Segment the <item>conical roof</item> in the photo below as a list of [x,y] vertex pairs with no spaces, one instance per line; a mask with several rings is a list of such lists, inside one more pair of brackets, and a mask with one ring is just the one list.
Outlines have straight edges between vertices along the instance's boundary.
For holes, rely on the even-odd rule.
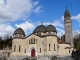
[[69,12],[67,8],[64,14],[64,17],[71,17]]

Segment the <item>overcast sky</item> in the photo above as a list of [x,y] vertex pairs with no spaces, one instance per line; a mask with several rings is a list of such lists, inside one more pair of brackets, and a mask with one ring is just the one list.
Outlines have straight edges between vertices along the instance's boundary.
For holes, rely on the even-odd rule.
[[35,28],[41,24],[42,21],[44,25],[47,26],[50,24],[52,24],[56,28],[58,33],[56,34],[59,36],[63,35],[65,33],[64,30],[64,18],[63,18],[65,10],[66,10],[66,5],[67,7],[67,8],[69,11],[71,15],[72,25],[72,29],[74,33],[75,31],[75,35],[76,34],[80,33],[80,0],[0,0],[0,35],[2,35],[2,36],[6,34],[10,34],[12,35],[17,28],[20,27],[25,31],[26,35],[26,36],[32,33]]

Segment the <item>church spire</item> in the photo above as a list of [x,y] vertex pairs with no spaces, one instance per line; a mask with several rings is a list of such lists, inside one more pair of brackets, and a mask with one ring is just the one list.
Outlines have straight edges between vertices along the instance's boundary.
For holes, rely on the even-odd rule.
[[67,17],[71,17],[69,12],[67,8],[67,6],[64,14],[64,18]]
[[65,32],[65,41],[71,43],[71,47],[74,47],[73,40],[72,27],[72,23],[70,14],[67,8],[66,9],[66,10],[64,14],[64,20]]

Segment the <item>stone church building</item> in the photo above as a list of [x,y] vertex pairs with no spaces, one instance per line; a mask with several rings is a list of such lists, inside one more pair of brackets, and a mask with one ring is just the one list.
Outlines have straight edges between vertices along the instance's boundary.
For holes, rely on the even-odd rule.
[[71,56],[72,50],[74,49],[73,42],[72,27],[72,22],[70,18],[71,17],[69,12],[67,8],[64,14],[64,20],[65,34],[65,41],[61,40],[58,40],[57,32],[56,28],[52,25],[51,24],[46,27],[47,26],[43,26],[45,25],[41,23],[41,25],[40,25],[34,29],[33,33],[28,36],[25,36],[25,33],[22,28],[18,28],[14,31],[12,45],[12,51],[10,57],[12,59],[22,59],[26,57],[32,57],[47,56],[58,56],[62,57],[67,56]]

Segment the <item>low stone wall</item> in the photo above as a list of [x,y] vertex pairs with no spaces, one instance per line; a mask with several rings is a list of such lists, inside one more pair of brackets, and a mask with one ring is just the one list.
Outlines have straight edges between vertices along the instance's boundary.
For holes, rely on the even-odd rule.
[[22,56],[10,56],[9,60],[16,60],[20,59],[21,60],[27,59],[31,60],[31,59],[44,60],[51,60],[51,58],[56,57],[58,56],[40,56],[32,58],[30,57],[28,57],[24,56],[26,57]]
[[44,56],[42,57],[37,57],[37,60],[51,60],[51,57]]
[[23,58],[21,57],[17,57],[17,55],[15,59],[13,56],[14,59],[9,58],[11,59],[8,60],[20,60],[18,59],[23,60],[27,60],[25,59],[32,60],[32,59],[39,60],[74,60],[69,56],[64,57],[52,56],[40,56],[32,58],[28,57]]

